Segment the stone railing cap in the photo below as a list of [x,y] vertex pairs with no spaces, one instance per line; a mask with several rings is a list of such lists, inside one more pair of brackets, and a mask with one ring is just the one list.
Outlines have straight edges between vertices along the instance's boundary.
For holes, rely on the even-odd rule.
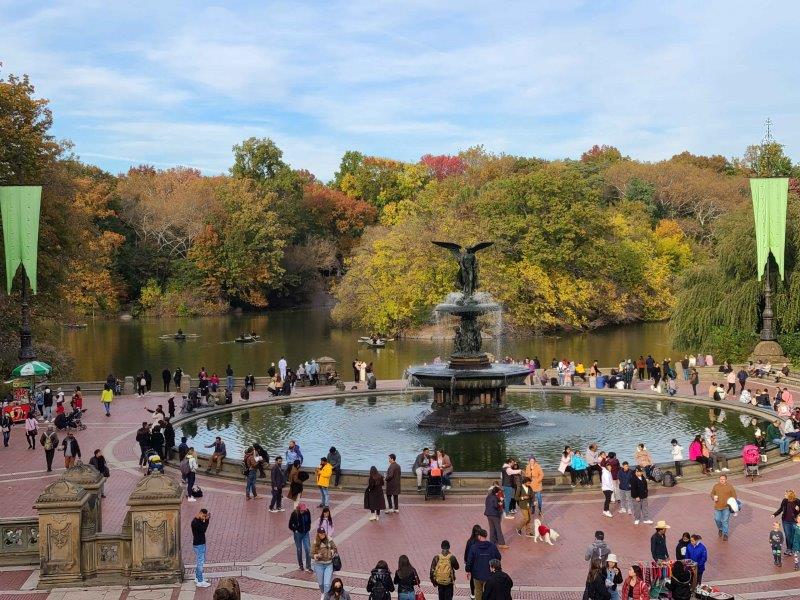
[[79,502],[88,494],[84,488],[69,481],[60,480],[48,485],[39,496],[36,501],[35,506],[38,509],[40,505],[57,504],[62,505],[66,503],[72,503]]
[[164,475],[158,473],[154,473],[143,477],[131,494],[128,500],[128,506],[137,505],[147,501],[175,501],[180,502],[182,497],[182,489],[176,482]]
[[97,485],[103,480],[103,476],[99,472],[94,466],[84,463],[79,463],[67,470],[62,477],[63,480],[68,481],[79,486],[89,485],[90,486]]

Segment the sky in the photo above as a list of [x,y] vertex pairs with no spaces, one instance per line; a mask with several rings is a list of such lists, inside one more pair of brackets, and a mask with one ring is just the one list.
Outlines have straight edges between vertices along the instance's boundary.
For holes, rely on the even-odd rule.
[[577,157],[594,144],[608,144],[639,160],[660,160],[683,151],[739,157],[747,145],[761,141],[767,116],[772,120],[774,134],[795,162],[800,158],[800,80],[795,75],[800,2],[631,1],[485,2],[460,1],[232,2],[214,4],[201,1],[0,1],[0,76],[29,73],[38,95],[50,99],[56,137],[72,140],[80,158],[117,174],[136,164],[197,167],[209,175],[227,171],[232,161],[232,145],[252,136],[273,138],[293,168],[306,168],[325,181],[333,175],[345,150],[415,162],[423,154],[452,154],[480,143],[490,152],[549,158]]

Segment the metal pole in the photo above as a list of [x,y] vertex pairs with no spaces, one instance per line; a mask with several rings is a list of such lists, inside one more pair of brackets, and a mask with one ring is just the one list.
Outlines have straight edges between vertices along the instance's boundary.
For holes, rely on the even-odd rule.
[[764,309],[762,313],[762,329],[760,335],[761,341],[773,341],[776,339],[773,331],[773,319],[774,315],[771,304],[770,265],[769,254],[765,271],[764,304]]
[[27,361],[36,359],[36,356],[32,344],[32,335],[30,323],[30,298],[27,275],[23,268],[22,281],[22,302],[21,306],[22,316],[22,320],[20,332],[20,344],[19,359]]

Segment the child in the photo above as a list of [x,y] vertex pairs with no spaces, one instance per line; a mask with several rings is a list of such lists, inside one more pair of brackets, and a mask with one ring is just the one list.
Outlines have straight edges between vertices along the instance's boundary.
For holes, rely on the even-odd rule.
[[784,541],[784,534],[781,528],[781,524],[776,521],[773,522],[772,529],[769,533],[769,541],[773,557],[774,565],[777,566],[782,566],[782,557],[781,548]]
[[682,470],[681,461],[683,460],[682,447],[678,443],[676,439],[672,439],[671,442],[672,447],[671,451],[674,462],[676,478],[682,478]]

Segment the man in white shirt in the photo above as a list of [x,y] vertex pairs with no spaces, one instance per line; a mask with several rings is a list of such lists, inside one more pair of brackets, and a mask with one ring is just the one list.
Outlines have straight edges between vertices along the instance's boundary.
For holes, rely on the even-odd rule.
[[279,361],[278,366],[280,374],[281,381],[285,381],[286,377],[287,369],[287,363],[286,358],[282,356]]

